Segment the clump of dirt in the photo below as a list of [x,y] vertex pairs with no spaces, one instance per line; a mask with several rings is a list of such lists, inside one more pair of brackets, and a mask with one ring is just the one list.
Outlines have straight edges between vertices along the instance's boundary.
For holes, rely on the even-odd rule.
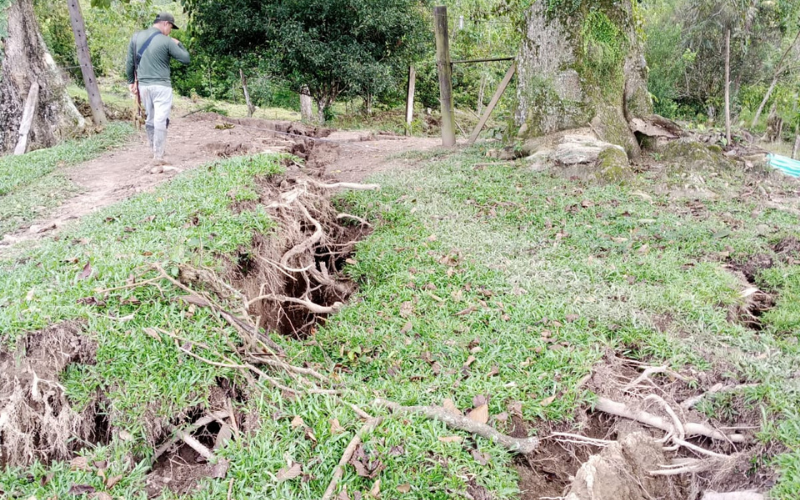
[[203,147],[205,151],[207,151],[221,158],[228,158],[234,156],[245,155],[253,149],[252,145],[242,142],[235,142],[233,143],[216,141],[214,142],[208,143]]
[[81,413],[76,412],[70,405],[63,386],[58,381],[59,374],[71,364],[95,364],[96,342],[81,335],[81,327],[77,323],[69,322],[52,326],[41,331],[30,334],[19,343],[16,352],[0,351],[0,440],[0,466],[25,466],[37,461],[67,460],[84,443],[94,443],[107,436],[108,427],[103,418],[96,419],[95,409],[91,404]]

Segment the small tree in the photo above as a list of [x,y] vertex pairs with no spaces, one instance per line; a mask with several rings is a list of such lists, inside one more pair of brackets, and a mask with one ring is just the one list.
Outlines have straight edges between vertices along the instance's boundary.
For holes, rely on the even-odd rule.
[[376,70],[410,58],[418,51],[425,29],[423,22],[424,0],[274,0],[270,1],[244,0],[234,3],[221,0],[183,0],[187,10],[192,16],[199,42],[220,53],[238,56],[257,54],[269,59],[274,73],[287,80],[298,94],[306,88],[317,104],[320,122],[324,121],[331,105],[344,92],[356,92],[373,96],[386,86],[393,72],[386,70]]

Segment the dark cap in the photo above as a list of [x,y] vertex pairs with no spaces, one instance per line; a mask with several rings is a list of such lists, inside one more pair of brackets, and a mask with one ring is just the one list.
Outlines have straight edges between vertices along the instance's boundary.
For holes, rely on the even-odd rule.
[[173,15],[165,12],[160,12],[156,17],[154,24],[159,22],[166,21],[171,23],[174,29],[180,29],[175,23],[175,19]]

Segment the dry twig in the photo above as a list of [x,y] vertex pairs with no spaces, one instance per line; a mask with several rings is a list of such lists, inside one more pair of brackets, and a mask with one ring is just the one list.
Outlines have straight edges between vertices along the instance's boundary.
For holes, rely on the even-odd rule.
[[396,403],[380,399],[376,399],[375,404],[384,406],[396,412],[419,414],[431,419],[441,421],[451,428],[468,432],[496,442],[512,452],[527,454],[539,447],[539,439],[534,437],[524,438],[514,438],[501,433],[488,425],[479,423],[468,418],[451,412],[443,408],[434,406],[402,406]]
[[344,473],[344,468],[352,457],[356,449],[365,435],[373,431],[382,421],[383,417],[370,418],[351,440],[344,452],[334,472],[334,474],[321,500],[330,500],[333,496],[337,485]]

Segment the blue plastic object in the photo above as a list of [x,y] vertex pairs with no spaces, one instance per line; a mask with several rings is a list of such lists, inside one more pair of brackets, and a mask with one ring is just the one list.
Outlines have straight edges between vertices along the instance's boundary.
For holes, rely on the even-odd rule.
[[779,170],[785,174],[796,178],[800,178],[800,162],[787,157],[773,154],[767,154],[767,163],[772,167]]

